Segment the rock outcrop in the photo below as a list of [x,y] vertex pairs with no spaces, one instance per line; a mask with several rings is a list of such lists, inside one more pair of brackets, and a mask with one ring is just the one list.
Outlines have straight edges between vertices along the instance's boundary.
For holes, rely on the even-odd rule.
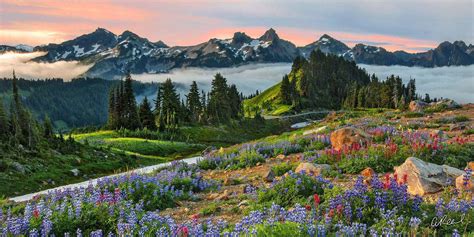
[[311,174],[316,176],[321,175],[324,170],[330,170],[331,168],[331,166],[327,164],[314,164],[306,162],[302,163],[300,163],[295,170],[295,173],[299,173],[304,171],[307,174]]
[[427,103],[422,101],[416,100],[415,101],[411,101],[409,104],[409,111],[414,112],[423,112],[424,108],[425,108],[429,105]]
[[431,163],[426,162],[414,157],[409,157],[403,164],[399,166],[394,168],[396,174],[400,177],[407,175],[407,180],[408,192],[413,195],[423,195],[440,191],[445,187],[451,185],[456,178],[464,173],[464,171],[449,166],[443,165],[439,165]]
[[356,143],[363,144],[367,143],[370,139],[370,135],[369,135],[358,129],[351,127],[345,127],[347,128],[342,128],[335,131],[331,133],[330,140],[333,148],[337,150],[339,150],[343,148],[344,147],[348,147],[352,146],[352,144]]

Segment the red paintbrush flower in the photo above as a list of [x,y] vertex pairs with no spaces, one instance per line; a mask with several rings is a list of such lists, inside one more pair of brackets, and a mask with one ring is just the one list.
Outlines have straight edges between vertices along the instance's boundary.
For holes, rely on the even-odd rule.
[[313,197],[315,205],[316,206],[318,206],[320,202],[320,198],[318,194],[314,194]]
[[33,216],[36,218],[40,217],[39,216],[39,212],[38,209],[35,209],[33,212]]
[[310,211],[311,210],[311,206],[310,205],[306,205],[305,207],[307,211]]

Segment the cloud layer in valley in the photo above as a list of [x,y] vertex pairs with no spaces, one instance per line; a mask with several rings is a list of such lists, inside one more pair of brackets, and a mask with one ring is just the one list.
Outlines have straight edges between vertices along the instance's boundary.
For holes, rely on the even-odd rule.
[[[198,68],[176,69],[164,74],[147,74],[133,75],[133,79],[145,82],[162,82],[169,77],[176,83],[181,94],[186,93],[192,81],[196,81],[201,89],[209,91],[211,82],[215,74],[219,72],[225,76],[230,84],[235,84],[244,95],[254,94],[256,90],[262,91],[280,81],[291,69],[291,63],[274,63],[272,64],[255,64],[229,68],[204,69]],[[374,73],[382,79],[392,74],[401,76],[405,83],[411,78],[415,78],[417,83],[417,91],[421,94],[428,93],[433,97],[451,98],[461,103],[474,103],[474,65],[468,66],[429,68],[393,66],[360,65],[370,73]],[[93,65],[83,65],[76,62],[37,63],[28,61],[43,54],[39,52],[22,54],[8,53],[0,55],[0,77],[11,77],[14,68],[18,76],[29,79],[60,78],[69,80],[87,71]]]
[[87,71],[92,65],[83,65],[73,61],[65,62],[67,61],[61,61],[53,63],[42,63],[32,62],[29,60],[45,54],[42,52],[36,52],[32,53],[10,53],[0,54],[0,77],[12,77],[12,71],[15,70],[17,77],[20,77],[28,79],[60,78],[69,80]]
[[385,66],[363,65],[358,65],[364,68],[370,73],[375,73],[380,78],[385,78],[390,75],[399,75],[405,83],[411,78],[415,78],[418,93],[422,94],[429,93],[431,97],[437,97],[450,98],[462,103],[474,103],[474,65],[466,66],[441,67],[433,68],[410,67],[400,66]]
[[[291,70],[291,64],[285,63],[279,63],[275,64],[265,64],[249,65],[232,68],[206,69],[194,68],[173,70],[169,73],[152,75],[148,74],[134,75],[134,79],[148,82],[152,81],[161,82],[170,77],[175,82],[181,84],[178,86],[180,93],[187,93],[187,89],[193,80],[197,81],[199,86],[207,92],[210,87],[210,83],[214,75],[219,72],[225,76],[230,83],[236,84],[240,91],[247,95],[254,93],[257,90],[262,91],[280,81],[283,76]],[[428,93],[433,97],[451,98],[461,103],[467,103],[474,102],[474,65],[467,66],[428,68],[397,66],[389,66],[359,65],[367,70],[370,74],[375,73],[381,80],[392,74],[399,75],[405,83],[411,78],[416,78],[417,90],[420,94]]]
[[200,89],[207,91],[209,91],[211,81],[216,73],[221,73],[227,80],[229,84],[235,84],[244,95],[254,94],[257,90],[262,91],[275,84],[280,81],[284,75],[290,72],[291,68],[291,64],[285,63],[273,63],[271,64],[258,64],[246,65],[238,67],[229,68],[207,69],[198,68],[178,69],[173,70],[165,74],[147,74],[133,75],[133,79],[141,81],[148,82],[152,81],[157,82],[162,82],[169,78],[174,82],[179,84],[178,87],[181,93],[187,93],[187,89],[192,82],[192,81],[196,81]]

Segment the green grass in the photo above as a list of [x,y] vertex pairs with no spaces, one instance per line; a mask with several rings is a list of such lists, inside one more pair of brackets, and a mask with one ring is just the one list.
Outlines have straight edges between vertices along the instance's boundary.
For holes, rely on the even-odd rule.
[[[111,149],[86,146],[75,143],[70,145],[70,148],[56,150],[43,146],[40,150],[35,152],[29,151],[11,150],[10,148],[0,146],[0,153],[3,155],[0,163],[0,194],[9,197],[25,194],[72,183],[82,182],[89,179],[126,171],[137,167],[150,165],[163,162],[165,160],[153,159],[144,159],[140,157],[127,155],[122,152]],[[80,174],[76,177],[71,170],[78,169]],[[18,164],[22,167],[22,171],[15,168]]]
[[191,144],[183,142],[179,142],[158,140],[153,140],[140,138],[124,137],[120,137],[116,131],[108,130],[103,131],[72,135],[76,140],[81,142],[100,147],[107,147],[118,151],[122,151],[128,154],[138,156],[144,158],[148,158],[166,160],[170,160],[185,157],[196,154],[205,149],[207,146],[200,144]]
[[255,107],[264,108],[264,114],[275,115],[279,115],[289,111],[291,108],[291,106],[283,105],[283,106],[275,102],[278,98],[280,90],[281,82],[264,91],[258,95],[250,99],[244,101],[244,111],[251,111],[251,115],[247,114],[245,115],[249,117],[254,117]]
[[107,146],[125,151],[129,151],[143,155],[162,156],[189,155],[200,151],[206,148],[204,145],[194,144],[190,144],[182,142],[165,141],[155,140],[150,140],[139,138],[108,138],[103,140]]

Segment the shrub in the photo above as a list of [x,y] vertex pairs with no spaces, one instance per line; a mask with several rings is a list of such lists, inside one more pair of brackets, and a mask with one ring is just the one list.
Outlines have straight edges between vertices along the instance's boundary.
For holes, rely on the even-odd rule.
[[281,176],[288,172],[289,171],[295,169],[297,165],[296,163],[283,162],[279,164],[277,164],[271,167],[272,170],[276,176]]
[[324,192],[324,188],[327,186],[332,188],[328,181],[319,176],[316,177],[304,174],[297,174],[290,171],[290,175],[284,177],[278,182],[273,184],[273,186],[267,189],[258,190],[257,200],[256,202],[257,206],[264,206],[268,207],[274,204],[285,207],[289,207],[293,206],[297,203],[308,203],[307,198],[315,194],[322,195]]

